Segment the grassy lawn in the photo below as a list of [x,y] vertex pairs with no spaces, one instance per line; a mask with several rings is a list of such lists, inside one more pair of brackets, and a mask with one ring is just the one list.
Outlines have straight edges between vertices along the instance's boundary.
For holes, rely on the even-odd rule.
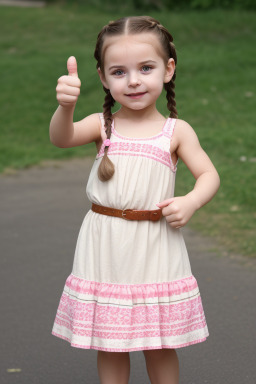
[[[221,178],[221,188],[215,199],[196,214],[190,222],[190,226],[216,238],[231,251],[252,257],[256,255],[255,230],[256,215],[255,182],[256,159],[255,132],[256,119],[255,112],[255,83],[256,47],[255,13],[247,12],[209,11],[211,12],[151,13],[170,29],[174,37],[178,56],[176,99],[179,117],[189,122],[198,134],[201,144],[211,158],[218,170]],[[63,8],[51,7],[32,9],[1,7],[0,17],[1,89],[0,172],[7,172],[11,168],[23,168],[47,159],[56,159],[95,154],[94,145],[65,150],[54,147],[49,141],[48,130],[50,119],[57,106],[55,91],[57,78],[66,72],[66,60],[71,54],[77,57],[79,75],[82,82],[81,95],[75,111],[75,120],[81,120],[85,115],[102,110],[103,91],[96,72],[93,54],[97,34],[101,27],[109,21],[124,14],[111,14],[75,7]],[[177,175],[177,185],[176,194],[183,194],[193,187],[194,179],[181,163]],[[166,115],[165,96],[159,101],[159,109]]]

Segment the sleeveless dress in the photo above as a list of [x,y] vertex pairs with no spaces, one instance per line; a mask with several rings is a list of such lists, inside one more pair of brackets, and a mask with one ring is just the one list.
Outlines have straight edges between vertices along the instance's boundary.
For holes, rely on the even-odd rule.
[[[186,247],[180,230],[172,228],[163,216],[158,222],[146,221],[130,221],[120,218],[99,214],[90,210],[86,215],[82,224],[77,242],[72,273],[67,279],[57,312],[52,332],[56,336],[66,340],[74,347],[116,352],[125,352],[152,349],[171,348],[179,348],[204,341],[208,335],[208,331],[197,282],[192,274]],[[100,205],[121,209],[155,210],[157,203],[174,196],[176,165],[171,162],[170,147],[176,119],[167,118],[160,134],[147,138],[130,138],[122,136],[116,131],[113,122],[108,155],[115,166],[114,176],[108,182],[100,182],[97,173],[104,152],[104,144],[97,155],[90,174],[86,190],[89,201]],[[102,114],[100,114],[103,139],[105,134]]]

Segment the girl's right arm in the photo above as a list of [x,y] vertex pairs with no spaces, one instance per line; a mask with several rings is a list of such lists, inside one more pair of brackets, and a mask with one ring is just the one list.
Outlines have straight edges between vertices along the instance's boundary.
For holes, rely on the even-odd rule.
[[69,57],[67,64],[68,72],[69,72],[68,76],[63,76],[58,79],[58,84],[56,88],[58,103],[59,101],[59,106],[53,116],[50,123],[50,139],[53,144],[59,147],[66,148],[83,145],[92,142],[100,143],[101,139],[101,123],[98,114],[93,114],[78,122],[73,123],[73,116],[75,107],[80,91],[81,83],[77,73],[77,65],[75,57]]

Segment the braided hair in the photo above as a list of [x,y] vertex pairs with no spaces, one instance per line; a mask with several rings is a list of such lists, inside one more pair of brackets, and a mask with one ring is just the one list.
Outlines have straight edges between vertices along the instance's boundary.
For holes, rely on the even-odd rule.
[[[177,62],[177,57],[175,47],[173,43],[173,37],[166,28],[153,18],[148,16],[138,16],[136,17],[125,17],[111,22],[102,28],[98,36],[95,49],[94,56],[97,62],[96,68],[101,70],[101,71],[104,76],[104,44],[107,37],[128,34],[133,35],[146,32],[155,33],[158,37],[162,47],[163,59],[167,63],[170,58],[173,58],[176,66]],[[111,133],[111,129],[113,118],[111,110],[115,103],[115,102],[109,90],[103,86],[103,88],[106,94],[103,109],[104,125],[107,137],[107,139],[110,139]],[[175,97],[175,90],[176,68],[172,78],[168,83],[163,84],[166,91],[167,107],[170,112],[169,116],[175,118],[177,117],[177,113]],[[107,155],[109,146],[105,146],[103,158],[98,169],[98,176],[101,181],[106,181],[112,178],[115,170],[114,165]]]

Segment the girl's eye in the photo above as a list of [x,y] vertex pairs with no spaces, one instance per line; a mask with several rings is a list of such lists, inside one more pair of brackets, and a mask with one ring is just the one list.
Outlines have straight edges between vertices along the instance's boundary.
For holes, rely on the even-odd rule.
[[125,72],[121,69],[118,69],[114,71],[113,74],[113,75],[118,76],[122,76],[124,73]]
[[143,71],[141,72],[150,72],[152,69],[152,67],[147,65],[144,65],[141,70]]

